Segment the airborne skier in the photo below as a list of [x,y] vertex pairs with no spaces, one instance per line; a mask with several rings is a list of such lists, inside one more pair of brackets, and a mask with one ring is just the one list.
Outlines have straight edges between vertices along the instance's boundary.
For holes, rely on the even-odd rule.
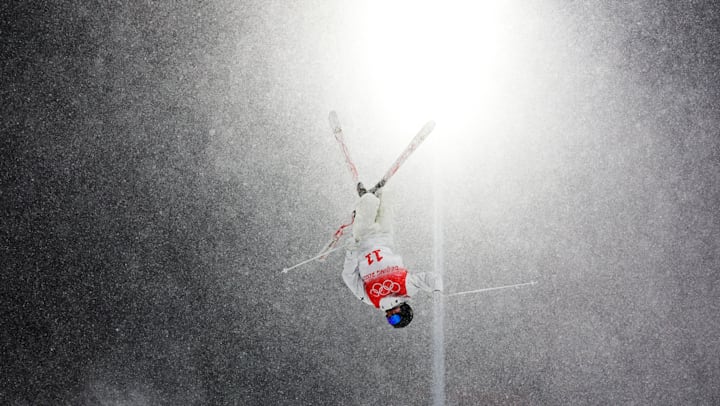
[[[342,129],[336,111],[331,111],[329,117],[330,125],[343,153],[357,191],[360,197],[356,204],[350,221],[343,224],[337,229],[329,243],[315,256],[282,270],[284,273],[315,260],[324,260],[329,254],[342,248],[346,248],[346,255],[342,275],[344,282],[359,299],[384,311],[388,322],[395,328],[406,327],[413,320],[413,311],[407,301],[420,290],[431,292],[443,292],[443,281],[436,273],[409,273],[404,266],[402,257],[394,252],[394,246],[392,228],[392,210],[388,204],[388,191],[383,188],[404,162],[434,129],[435,124],[432,120],[425,124],[376,185],[368,191],[359,180],[359,174],[345,143]],[[455,296],[537,284],[533,281],[531,282],[453,293],[445,296]],[[350,227],[353,231],[353,244],[337,246],[343,236],[345,229]]]
[[373,188],[374,192],[368,192],[363,188],[362,183],[358,183],[358,192],[361,198],[356,202],[353,230],[353,237],[356,243],[354,247],[347,250],[343,268],[342,277],[345,283],[359,299],[384,311],[388,322],[395,328],[406,327],[413,319],[413,310],[407,302],[419,290],[430,292],[442,290],[442,280],[435,273],[409,273],[404,266],[402,257],[394,252],[394,246],[392,228],[392,209],[388,206],[387,196],[391,193],[384,193],[382,188]]
[[368,191],[359,180],[359,175],[356,167],[350,156],[336,111],[331,111],[329,117],[331,127],[344,155],[345,160],[360,198],[357,202],[350,221],[340,226],[329,243],[315,256],[290,267],[282,269],[284,273],[316,259],[323,260],[329,254],[343,247],[336,246],[340,241],[346,228],[352,227],[354,244],[343,246],[347,249],[342,275],[344,282],[359,299],[384,311],[388,322],[395,328],[406,327],[413,319],[413,310],[407,302],[419,289],[429,292],[442,291],[442,280],[435,273],[420,273],[410,274],[404,266],[401,256],[394,253],[391,209],[387,203],[387,192],[383,188],[404,162],[432,131],[435,125],[433,121],[427,122],[416,135],[376,185]]

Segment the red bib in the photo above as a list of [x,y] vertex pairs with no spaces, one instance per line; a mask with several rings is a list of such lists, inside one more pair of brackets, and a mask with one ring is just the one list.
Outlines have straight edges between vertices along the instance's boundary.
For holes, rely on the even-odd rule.
[[403,296],[407,295],[406,286],[407,269],[396,266],[392,266],[371,273],[363,277],[364,287],[367,294],[371,302],[376,308],[380,308],[380,301],[382,298],[390,295]]

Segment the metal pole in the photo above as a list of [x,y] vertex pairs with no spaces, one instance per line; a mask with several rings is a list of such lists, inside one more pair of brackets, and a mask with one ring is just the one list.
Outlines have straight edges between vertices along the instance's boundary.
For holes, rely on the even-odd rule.
[[341,249],[346,248],[346,245],[339,245],[341,246],[336,246],[326,251],[325,250],[319,254],[313,257],[308,259],[289,267],[283,268],[282,273],[286,273],[291,270],[299,267],[312,261],[320,259],[322,257],[326,256],[331,253]]
[[[444,295],[440,292],[434,292],[433,298],[433,405],[438,406],[444,406],[445,402],[445,362],[444,339]],[[440,278],[444,278],[443,216],[443,194],[441,189],[442,181],[442,171],[440,159],[436,155],[434,159],[433,190],[433,247],[434,271]]]
[[490,291],[497,290],[520,287],[530,285],[534,285],[538,283],[536,281],[528,282],[510,285],[486,288],[468,291],[458,292],[450,294],[445,295],[445,297],[450,297],[462,295],[471,294]]

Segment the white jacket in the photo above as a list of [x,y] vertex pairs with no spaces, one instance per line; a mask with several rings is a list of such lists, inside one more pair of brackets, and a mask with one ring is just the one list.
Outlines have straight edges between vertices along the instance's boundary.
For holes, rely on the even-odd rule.
[[[393,243],[390,234],[380,233],[365,238],[355,249],[347,250],[343,268],[342,277],[345,283],[355,296],[367,304],[376,306],[383,310],[388,310],[406,301],[420,290],[430,292],[443,290],[442,281],[436,274],[431,272],[419,273],[410,273],[404,268],[402,257],[394,253],[392,249]],[[376,297],[371,297],[368,292],[373,292]],[[381,292],[371,286],[375,285]]]

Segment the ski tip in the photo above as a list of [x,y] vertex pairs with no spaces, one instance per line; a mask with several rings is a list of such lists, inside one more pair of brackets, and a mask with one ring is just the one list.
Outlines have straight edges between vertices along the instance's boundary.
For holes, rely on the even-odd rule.
[[337,113],[334,110],[330,112],[329,117],[329,121],[334,133],[336,134],[342,131]]
[[416,136],[416,139],[421,139],[421,140],[428,136],[434,129],[435,125],[435,121],[431,120],[430,120],[423,126]]

